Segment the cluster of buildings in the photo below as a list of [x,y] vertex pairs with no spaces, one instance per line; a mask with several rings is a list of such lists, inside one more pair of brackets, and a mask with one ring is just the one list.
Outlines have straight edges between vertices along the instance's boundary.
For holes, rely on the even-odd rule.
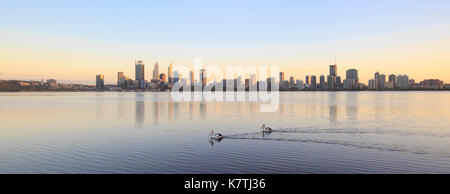
[[145,63],[141,60],[135,61],[135,79],[128,78],[123,72],[117,72],[117,85],[105,85],[105,77],[102,75],[96,75],[96,90],[141,90],[164,91],[169,90],[176,82],[182,82],[183,86],[190,86],[191,91],[196,85],[202,88],[209,87],[210,90],[236,90],[243,91],[270,90],[275,89],[273,83],[281,91],[330,91],[353,90],[419,90],[430,89],[437,90],[450,88],[448,84],[446,85],[440,80],[435,79],[425,80],[417,84],[414,79],[410,79],[407,75],[392,75],[386,76],[385,74],[375,73],[374,79],[370,79],[367,85],[360,82],[357,69],[350,69],[346,70],[344,79],[338,75],[338,66],[335,64],[329,66],[329,73],[327,76],[323,75],[318,76],[314,75],[307,75],[305,81],[301,80],[297,80],[292,76],[287,80],[284,72],[280,72],[279,79],[272,77],[262,80],[257,80],[257,74],[250,74],[247,78],[239,76],[234,79],[224,79],[218,82],[215,80],[208,80],[206,69],[199,70],[199,79],[195,80],[193,71],[190,71],[189,76],[185,79],[178,71],[174,71],[172,62],[168,67],[167,73],[160,73],[159,64],[155,63],[151,80],[145,80]]
[[12,80],[4,81],[0,80],[0,91],[84,91],[95,90],[94,86],[85,85],[81,84],[74,84],[58,83],[58,81],[54,79],[49,79],[45,81],[44,80],[38,81],[30,81]]
[[379,72],[375,73],[374,78],[369,80],[367,85],[360,82],[357,69],[350,69],[346,70],[344,79],[338,75],[338,68],[336,64],[329,66],[329,72],[327,76],[323,75],[318,76],[314,75],[307,75],[305,81],[301,80],[297,80],[292,76],[286,79],[284,71],[279,73],[279,78],[271,77],[262,80],[257,78],[257,74],[245,74],[249,77],[239,76],[233,79],[213,80],[208,78],[206,69],[200,69],[198,77],[194,78],[194,72],[190,71],[188,76],[184,77],[180,72],[174,71],[172,62],[168,67],[167,72],[160,72],[159,64],[155,63],[151,79],[146,81],[145,77],[145,63],[141,60],[135,60],[135,75],[134,79],[128,77],[122,72],[117,72],[117,84],[105,84],[105,75],[96,75],[96,86],[77,84],[63,84],[54,79],[35,81],[22,81],[14,80],[6,81],[0,80],[0,91],[43,91],[47,90],[76,91],[89,91],[93,90],[102,91],[121,91],[125,90],[138,91],[166,91],[171,89],[174,84],[180,82],[184,87],[189,85],[189,88],[181,88],[190,90],[207,88],[213,91],[217,90],[254,91],[258,90],[303,91],[330,91],[353,90],[374,90],[378,91],[391,90],[450,90],[450,84],[444,84],[443,81],[436,79],[429,79],[416,83],[415,79],[411,79],[406,75],[396,75],[392,74],[388,76]]
[[341,76],[338,76],[338,71],[336,63],[335,65],[330,65],[329,76],[322,75],[318,77],[315,75],[307,75],[304,82],[301,80],[296,80],[294,85],[294,77],[290,77],[290,80],[284,80],[284,72],[280,72],[280,80],[281,84],[280,86],[281,90],[297,90],[320,91],[324,91],[353,90],[360,90],[364,89],[364,84],[359,83],[358,71],[355,69],[350,69],[346,71],[346,76],[343,80]]

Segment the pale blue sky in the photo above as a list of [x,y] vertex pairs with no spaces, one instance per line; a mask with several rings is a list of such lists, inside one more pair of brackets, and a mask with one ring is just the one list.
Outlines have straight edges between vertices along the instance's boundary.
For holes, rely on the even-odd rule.
[[[0,41],[5,43],[0,49],[12,53],[0,55],[0,66],[5,67],[5,74],[20,78],[21,74],[11,66],[20,65],[17,52],[24,50],[23,58],[42,50],[50,52],[32,57],[37,63],[26,61],[28,67],[36,69],[36,74],[28,72],[22,74],[45,77],[52,76],[63,80],[64,69],[56,64],[64,66],[66,62],[54,57],[61,62],[49,61],[51,49],[66,54],[57,54],[74,60],[86,73],[67,74],[67,80],[86,80],[98,73],[105,74],[110,77],[118,71],[132,72],[132,58],[143,58],[151,66],[157,59],[164,67],[172,59],[175,63],[190,65],[194,57],[202,57],[215,65],[254,64],[269,65],[275,63],[281,63],[276,65],[299,68],[298,72],[291,73],[298,77],[322,71],[326,73],[328,64],[333,62],[335,53],[344,67],[359,66],[363,69],[367,68],[366,77],[374,73],[373,64],[369,62],[383,57],[390,58],[383,50],[397,50],[425,44],[427,50],[440,48],[439,42],[448,41],[450,21],[450,1],[446,0],[351,0],[306,1],[296,0],[289,1],[245,0],[160,1],[114,0],[3,0],[0,5]],[[408,61],[394,58],[398,67],[391,71],[399,71],[400,67],[407,65]],[[437,53],[442,60],[436,62],[438,67],[448,64],[449,59]],[[388,71],[392,64],[382,64],[387,60],[379,60],[380,70]],[[67,71],[73,71],[74,64],[67,62]],[[83,57],[94,64],[83,64]],[[446,44],[443,49],[447,51],[450,47]],[[146,74],[150,75],[150,67]],[[45,68],[45,72],[37,71]],[[407,64],[397,64],[400,61]],[[417,71],[406,72],[413,74]],[[56,71],[47,73],[51,69]],[[97,55],[99,59],[93,60]],[[266,62],[271,64],[260,64]]]

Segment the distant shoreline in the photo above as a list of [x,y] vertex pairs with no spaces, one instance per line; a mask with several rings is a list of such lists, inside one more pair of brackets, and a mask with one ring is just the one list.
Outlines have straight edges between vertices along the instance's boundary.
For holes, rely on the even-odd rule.
[[[108,91],[86,90],[35,90],[31,91],[27,90],[0,90],[0,93],[10,93],[14,92],[19,93],[35,93],[44,92],[61,93],[66,92],[66,93],[70,92],[77,93],[75,92],[97,93],[169,93],[172,91],[153,91],[149,90],[139,91],[130,90],[124,91]],[[297,92],[301,93],[302,92],[406,92],[423,91],[427,92],[440,91],[450,91],[450,89],[441,89],[437,90],[429,89],[421,89],[413,90],[409,89],[411,90],[305,90],[297,91],[281,90],[277,92],[288,92],[292,93]],[[259,91],[218,91],[221,92],[247,92],[245,93],[252,92],[261,92]],[[187,92],[203,92],[201,91],[186,91]],[[260,91],[263,92],[267,92],[265,91]],[[180,92],[184,92],[184,91],[180,91]],[[216,91],[212,91],[210,92],[214,92]],[[267,91],[270,92],[272,91]]]

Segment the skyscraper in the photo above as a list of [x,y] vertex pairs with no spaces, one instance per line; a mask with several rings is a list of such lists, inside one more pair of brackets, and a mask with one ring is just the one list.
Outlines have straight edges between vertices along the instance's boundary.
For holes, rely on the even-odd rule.
[[136,60],[135,63],[135,80],[139,82],[138,83],[140,89],[144,89],[145,87],[145,65],[143,61],[141,60]]
[[96,75],[96,89],[99,90],[103,90],[105,89],[104,80],[104,75]]
[[409,87],[409,77],[406,75],[399,75],[397,78],[397,87],[400,89],[408,89]]
[[159,78],[159,65],[157,61],[154,66],[153,74],[153,78],[154,80],[158,80]]
[[194,86],[195,81],[194,72],[192,71],[190,71],[190,76],[189,77],[190,81],[190,85],[193,86]]
[[334,79],[335,77],[330,75],[328,76],[327,77],[327,88],[331,90],[332,89],[334,89],[335,83],[336,83]]
[[383,90],[385,89],[386,77],[386,75],[385,74],[381,74],[379,78],[378,89]]
[[280,79],[279,80],[280,84],[285,80],[284,73],[285,72],[280,72]]
[[342,83],[341,78],[342,77],[338,76],[337,75],[335,85],[335,89],[341,89],[342,87]]
[[117,85],[119,85],[119,83],[122,77],[124,77],[124,73],[122,72],[118,72],[117,77]]
[[257,89],[257,81],[256,74],[250,74],[249,79],[249,90],[252,91],[256,91]]
[[316,76],[314,75],[312,76],[311,77],[311,81],[310,88],[314,90],[317,89],[317,83]]
[[169,84],[173,83],[173,78],[172,71],[173,71],[172,68],[173,68],[172,61],[169,65],[168,70],[168,82]]
[[396,76],[394,74],[390,74],[392,75],[389,75],[389,82],[392,87],[392,88],[396,88]]
[[290,79],[290,88],[294,88],[295,86],[295,80],[293,76],[291,76]]
[[309,85],[310,83],[308,74],[305,78],[306,85]]
[[336,64],[334,65],[330,65],[330,76],[337,76],[337,65]]
[[200,72],[200,80],[202,84],[202,87],[205,87],[207,83],[207,78],[206,69],[201,69]]
[[357,85],[359,82],[358,71],[355,69],[350,69],[346,71],[346,79],[350,80],[354,80]]
[[160,79],[162,83],[167,83],[167,75],[163,73],[161,75],[160,73],[159,79]]
[[326,88],[325,78],[324,74],[323,76],[322,74],[320,77],[320,89],[322,90],[326,89],[325,86]]
[[375,80],[374,78],[375,82],[375,86],[374,84],[375,89],[379,89],[380,75],[379,71],[378,73],[377,71],[375,74]]

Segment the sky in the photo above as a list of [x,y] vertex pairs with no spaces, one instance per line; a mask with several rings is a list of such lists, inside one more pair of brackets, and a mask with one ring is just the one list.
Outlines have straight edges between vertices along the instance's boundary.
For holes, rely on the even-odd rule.
[[0,79],[12,79],[35,80],[54,78],[62,82],[83,83],[95,83],[95,75],[103,74],[107,83],[117,83],[117,71],[123,71],[128,76],[134,79],[134,59],[142,59],[146,64],[146,79],[151,79],[153,64],[158,61],[161,71],[166,72],[168,64],[192,66],[195,57],[202,57],[204,65],[276,65],[286,72],[286,76],[304,80],[306,75],[327,75],[330,64],[338,63],[338,74],[344,78],[346,69],[355,68],[359,70],[360,80],[365,83],[378,71],[385,74],[406,74],[419,81],[433,77],[450,83],[450,1],[446,0],[293,0],[170,0],[161,1],[141,0],[2,0],[0,8]]

